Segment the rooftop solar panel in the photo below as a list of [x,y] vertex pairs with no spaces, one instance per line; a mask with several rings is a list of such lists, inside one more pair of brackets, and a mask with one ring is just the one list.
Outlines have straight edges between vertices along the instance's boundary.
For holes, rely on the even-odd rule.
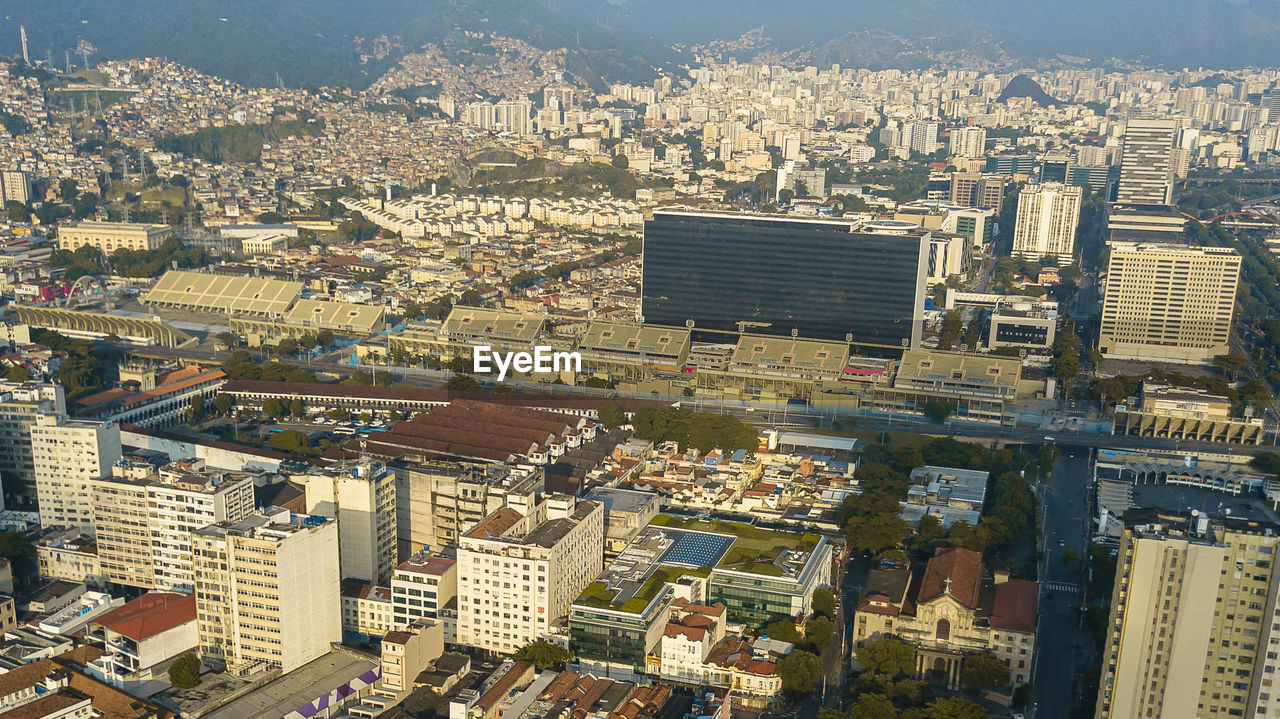
[[661,561],[665,563],[690,565],[700,567],[715,566],[733,542],[733,538],[719,535],[697,532],[672,531],[675,542],[663,555]]

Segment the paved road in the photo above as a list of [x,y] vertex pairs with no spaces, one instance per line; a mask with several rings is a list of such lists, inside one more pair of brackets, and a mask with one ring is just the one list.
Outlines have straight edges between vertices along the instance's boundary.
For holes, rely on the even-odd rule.
[[[1039,626],[1032,699],[1036,709],[1028,714],[1035,719],[1065,719],[1074,698],[1075,667],[1082,662],[1077,646],[1084,640],[1074,608],[1083,597],[1084,560],[1088,556],[1090,527],[1089,502],[1091,475],[1089,466],[1091,453],[1088,447],[1066,446],[1050,477],[1041,485],[1043,526]],[[1069,550],[1077,560],[1065,565],[1063,560]]]

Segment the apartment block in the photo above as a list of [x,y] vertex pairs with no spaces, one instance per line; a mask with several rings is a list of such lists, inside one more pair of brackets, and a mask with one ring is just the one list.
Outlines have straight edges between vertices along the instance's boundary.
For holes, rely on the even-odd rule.
[[1173,175],[1170,160],[1178,125],[1177,121],[1172,119],[1134,119],[1127,120],[1123,140],[1123,152],[1116,201],[1125,204],[1152,205],[1169,205],[1172,200]]
[[458,552],[458,643],[507,655],[535,640],[550,636],[557,622],[568,613],[570,604],[603,568],[604,506],[599,502],[556,496],[522,510],[509,506],[494,512],[462,536]]
[[89,481],[111,475],[111,466],[121,458],[120,428],[115,422],[69,419],[63,415],[43,414],[38,416],[30,429],[32,456],[40,518],[43,526],[83,527],[92,528],[93,510],[90,500]]
[[224,522],[200,529],[192,536],[197,577],[196,596],[200,654],[207,660],[224,662],[231,672],[244,675],[272,667],[286,673],[330,652],[330,644],[342,640],[337,522],[325,517],[297,514],[278,508],[269,508],[237,522]]
[[338,523],[342,576],[384,585],[390,580],[396,557],[396,505],[395,476],[381,462],[361,461],[357,466],[322,470],[315,469],[306,474],[291,476],[291,480],[305,487],[307,513],[336,519]]
[[1233,249],[1166,244],[1112,242],[1106,278],[1098,349],[1108,358],[1197,364],[1210,362],[1214,356],[1228,353],[1242,257]]
[[1073,257],[1083,195],[1083,188],[1054,182],[1027,186],[1019,193],[1012,254],[1016,257],[1037,260],[1047,255],[1061,258],[1060,264],[1066,264]]
[[0,382],[0,474],[6,499],[22,497],[33,499],[37,497],[35,471],[31,442],[31,428],[35,423],[37,417],[44,414],[66,415],[65,395],[61,385],[55,384]]
[[[421,552],[397,566],[392,575],[390,592],[393,606],[393,627],[402,630],[420,619],[445,619],[445,641],[451,644],[456,642],[456,614],[458,583],[457,560]],[[452,613],[445,611],[452,605]]]
[[1096,715],[1100,719],[1156,716],[1165,719],[1195,719],[1201,717],[1267,717],[1276,715],[1278,702],[1273,684],[1276,669],[1280,638],[1275,562],[1280,526],[1268,523],[1150,509],[1126,511],[1117,565]]
[[543,490],[544,471],[536,467],[480,466],[445,460],[419,462],[395,461],[389,464],[395,476],[395,501],[399,556],[405,559],[425,548],[435,549],[457,545],[460,535],[488,515],[508,504],[508,497],[518,504],[536,503]]

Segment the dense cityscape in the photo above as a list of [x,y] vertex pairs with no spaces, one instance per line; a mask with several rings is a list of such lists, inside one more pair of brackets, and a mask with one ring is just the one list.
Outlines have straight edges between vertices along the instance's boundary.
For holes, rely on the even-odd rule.
[[181,54],[110,58],[85,38],[65,49],[4,17],[20,48],[0,68],[0,719],[730,719],[1195,719],[1280,716],[1280,449],[1280,67],[1182,67],[1060,55],[1038,65],[950,50],[867,67],[811,62],[817,51],[771,52],[764,29],[678,49],[683,63],[645,66],[594,48],[478,20],[417,48],[400,35],[359,36],[353,46],[364,84],[295,82],[296,67],[254,67],[255,84]]

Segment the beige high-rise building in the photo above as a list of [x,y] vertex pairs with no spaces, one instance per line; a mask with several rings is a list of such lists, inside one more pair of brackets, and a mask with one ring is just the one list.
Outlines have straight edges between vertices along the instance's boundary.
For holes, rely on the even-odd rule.
[[111,467],[113,476],[92,482],[90,488],[93,522],[103,574],[108,582],[137,587],[189,591],[194,588],[191,536],[195,530],[220,522],[236,522],[248,516],[254,511],[254,476],[245,473],[208,469],[198,460],[185,460],[167,465],[156,471],[148,464],[123,462]]
[[949,154],[955,157],[968,158],[978,158],[984,156],[987,132],[985,128],[978,126],[955,128],[950,130],[949,145]]
[[1048,254],[1060,259],[1060,265],[1069,263],[1074,254],[1076,234],[1079,222],[1083,191],[1081,187],[1053,182],[1028,186],[1019,192],[1012,253],[1014,257],[1038,260]]
[[108,257],[118,250],[143,251],[157,250],[167,239],[173,236],[173,230],[169,225],[87,221],[81,221],[62,226],[58,230],[59,249],[74,251],[81,247],[88,246],[96,248]]
[[570,605],[603,569],[604,510],[601,502],[556,496],[522,510],[509,506],[492,513],[461,537],[458,553],[458,643],[508,655],[536,639],[547,637],[553,625],[568,614]]
[[26,172],[19,170],[6,170],[0,173],[0,202],[6,205],[11,202],[16,202],[20,204],[27,204],[31,201],[30,182],[29,177]]
[[31,440],[31,429],[40,415],[66,415],[65,395],[61,385],[55,384],[0,382],[0,477],[6,497],[14,498],[20,496],[35,499],[37,494],[34,463]]
[[90,500],[89,481],[111,475],[111,466],[121,458],[120,429],[116,422],[74,419],[68,419],[63,415],[44,414],[38,416],[31,428],[31,446],[38,504],[42,526],[84,527],[91,528],[93,524],[93,508]]
[[272,667],[286,673],[329,652],[331,643],[342,640],[337,521],[323,517],[300,515],[274,506],[237,522],[218,523],[196,531],[192,538],[195,563],[199,650],[204,659],[224,662],[230,672],[243,675]]
[[379,462],[361,462],[355,467],[327,470],[316,469],[304,475],[293,475],[291,480],[305,487],[307,513],[336,519],[338,523],[342,577],[384,585],[389,582],[396,563],[396,496],[395,475]]
[[1263,718],[1276,715],[1275,659],[1267,659],[1280,651],[1280,617],[1276,610],[1277,588],[1276,551],[1280,541],[1280,526],[1268,523],[1143,509],[1126,512],[1108,626],[1112,629],[1106,649],[1096,711],[1097,719],[1242,717]]
[[1193,364],[1210,362],[1217,355],[1227,354],[1242,259],[1234,249],[1170,244],[1117,242],[1111,243],[1098,348],[1108,358]]

